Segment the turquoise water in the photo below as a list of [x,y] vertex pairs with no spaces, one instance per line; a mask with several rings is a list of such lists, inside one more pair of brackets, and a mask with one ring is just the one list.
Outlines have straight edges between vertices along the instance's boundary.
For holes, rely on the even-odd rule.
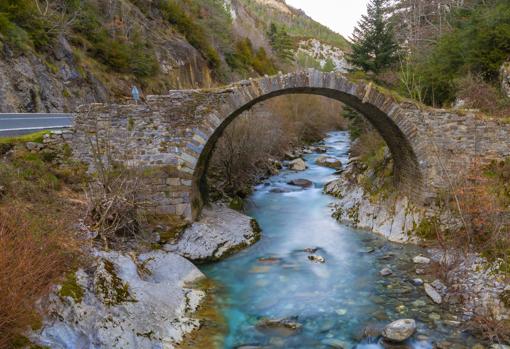
[[[216,299],[228,325],[228,332],[223,340],[223,348],[235,348],[245,345],[262,346],[272,348],[333,348],[341,346],[346,348],[357,347],[380,348],[377,332],[372,330],[399,318],[415,318],[418,323],[418,332],[407,345],[417,348],[431,348],[433,342],[446,338],[450,341],[466,341],[455,327],[449,327],[448,321],[456,318],[429,300],[420,287],[416,287],[409,281],[416,276],[410,259],[420,252],[418,248],[392,244],[370,233],[355,230],[334,220],[329,205],[334,199],[322,193],[322,185],[335,178],[333,170],[315,165],[315,159],[322,154],[311,154],[304,157],[310,169],[303,172],[284,171],[258,186],[248,201],[248,214],[257,219],[263,231],[262,239],[257,244],[229,259],[203,268],[204,272],[221,286]],[[332,132],[322,143],[328,148],[327,155],[336,157],[346,164],[350,144],[348,132]],[[255,326],[263,318],[277,319],[290,317],[303,326],[296,332],[266,331]],[[290,179],[305,178],[314,182],[314,188],[300,189],[286,184]],[[304,252],[305,248],[319,248],[315,254],[325,258],[325,263],[316,263],[308,259],[310,253]],[[393,270],[394,276],[381,277],[378,272],[387,265]]]

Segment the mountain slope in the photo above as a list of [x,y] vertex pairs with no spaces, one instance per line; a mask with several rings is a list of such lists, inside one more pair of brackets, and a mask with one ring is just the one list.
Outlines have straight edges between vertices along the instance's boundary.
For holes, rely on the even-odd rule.
[[[41,8],[34,0],[5,0],[0,3],[0,112],[41,112],[72,111],[79,104],[127,99],[132,84],[139,85],[145,94],[162,94],[170,89],[208,87],[248,77],[296,70],[302,67],[325,67],[325,55],[308,52],[305,61],[303,55],[304,40],[317,39],[322,43],[328,43],[336,50],[334,62],[348,46],[345,39],[279,0],[113,0],[106,2],[98,0],[57,0],[50,2],[49,8]],[[334,64],[334,70],[342,64]]]

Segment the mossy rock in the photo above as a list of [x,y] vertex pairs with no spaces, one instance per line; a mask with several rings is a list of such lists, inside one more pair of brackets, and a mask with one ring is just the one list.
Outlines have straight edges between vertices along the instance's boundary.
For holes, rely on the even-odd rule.
[[229,208],[230,208],[237,211],[243,211],[244,207],[244,200],[238,196],[236,196],[231,200],[229,204]]
[[84,295],[84,291],[82,287],[78,284],[77,279],[76,273],[75,272],[67,274],[66,278],[62,284],[58,294],[61,297],[69,297],[73,299],[77,303],[81,303]]

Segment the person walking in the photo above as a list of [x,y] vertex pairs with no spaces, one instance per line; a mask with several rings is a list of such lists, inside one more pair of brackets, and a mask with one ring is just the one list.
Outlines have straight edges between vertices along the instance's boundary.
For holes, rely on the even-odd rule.
[[135,85],[133,85],[131,91],[132,97],[137,105],[140,100],[140,93],[138,89]]

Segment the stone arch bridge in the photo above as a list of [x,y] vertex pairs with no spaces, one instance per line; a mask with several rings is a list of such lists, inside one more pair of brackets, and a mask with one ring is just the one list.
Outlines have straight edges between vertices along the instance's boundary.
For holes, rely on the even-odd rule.
[[276,96],[288,94],[311,94],[325,96],[340,101],[361,113],[381,135],[386,142],[393,156],[396,178],[402,190],[417,203],[429,205],[438,191],[453,181],[466,170],[476,154],[485,162],[510,156],[510,126],[478,117],[473,113],[422,108],[415,103],[398,99],[364,81],[354,81],[339,73],[324,73],[314,70],[300,72],[238,82],[223,88],[171,91],[166,95],[148,96],[145,105],[94,104],[81,106],[75,116],[73,147],[76,156],[94,165],[94,149],[110,149],[108,156],[123,162],[128,166],[144,168],[145,198],[156,213],[181,215],[190,220],[196,218],[207,199],[206,170],[216,142],[229,123],[242,113],[258,103]]

